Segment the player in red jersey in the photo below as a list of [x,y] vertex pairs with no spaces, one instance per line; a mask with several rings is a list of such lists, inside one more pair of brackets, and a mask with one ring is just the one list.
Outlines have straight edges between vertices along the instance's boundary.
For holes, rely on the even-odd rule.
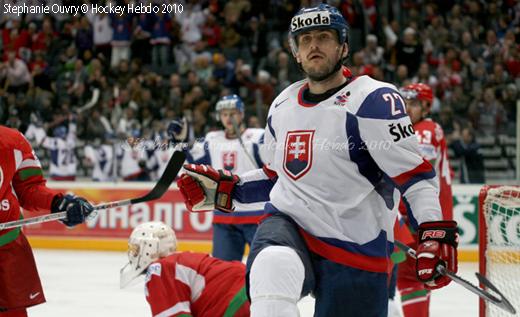
[[249,316],[249,303],[245,289],[245,265],[237,260],[229,262],[214,258],[207,254],[188,252],[176,252],[177,243],[174,231],[162,222],[148,222],[135,227],[129,239],[129,248],[128,253],[129,263],[121,269],[120,278],[121,288],[125,287],[138,276],[146,271],[145,286],[146,299],[150,305],[153,316],[214,317],[214,316],[241,317]]
[[[422,156],[434,166],[439,182],[439,198],[444,220],[453,220],[453,199],[451,187],[451,170],[448,159],[446,142],[442,128],[439,124],[428,118],[433,100],[433,93],[431,87],[423,83],[409,84],[400,90],[406,102],[406,108],[418,140]],[[400,292],[403,310],[405,317],[429,317],[429,308],[430,292],[428,285],[417,280],[415,265],[416,261],[408,257],[405,262],[399,263],[397,277],[397,286]],[[406,203],[403,199],[400,205],[400,211],[408,223],[416,220],[408,218]],[[417,242],[407,243],[416,250]],[[406,230],[412,226],[401,226],[399,230]]]
[[[21,133],[16,130],[0,125],[0,223],[12,221],[23,218],[21,208],[30,211],[42,210],[54,212],[67,211],[67,218],[62,222],[69,227],[83,222],[93,210],[92,206],[83,198],[66,195],[53,191],[46,187],[39,161],[28,142]],[[30,245],[20,228],[0,230],[0,317],[23,317],[28,315],[25,308],[46,302]]]

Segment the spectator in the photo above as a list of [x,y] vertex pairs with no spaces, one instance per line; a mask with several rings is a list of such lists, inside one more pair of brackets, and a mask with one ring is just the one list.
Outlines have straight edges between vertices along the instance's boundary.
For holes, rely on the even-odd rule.
[[419,67],[423,54],[423,47],[421,43],[416,39],[417,34],[416,30],[408,26],[404,31],[402,40],[398,40],[396,44],[396,55],[397,65],[402,64],[406,66],[410,75],[415,75]]
[[88,22],[88,17],[84,16],[80,18],[79,26],[76,31],[75,42],[76,46],[78,50],[78,55],[82,58],[84,58],[84,55],[87,51],[91,53],[94,45],[93,40],[93,33],[89,20]]
[[229,87],[234,74],[234,68],[233,63],[229,62],[224,55],[218,53],[213,55],[213,62],[214,66],[213,73],[213,77],[217,79],[223,86]]
[[96,55],[100,54],[104,60],[109,60],[111,57],[111,42],[113,38],[113,28],[111,23],[110,18],[107,14],[103,13],[94,14],[89,10],[87,16],[92,24],[94,48]]
[[147,13],[141,13],[136,16],[136,24],[133,33],[133,40],[131,46],[131,53],[133,57],[138,59],[144,63],[149,64],[151,61],[151,45],[150,40],[152,29],[152,15]]
[[212,14],[208,14],[206,17],[206,20],[204,24],[201,28],[202,36],[203,36],[203,40],[207,46],[211,53],[214,53],[218,47],[221,39],[221,28],[217,21],[216,17]]
[[455,156],[461,160],[460,175],[460,182],[464,184],[472,183],[483,184],[485,183],[484,168],[484,162],[482,154],[479,152],[480,146],[476,141],[474,133],[472,129],[467,127],[462,130],[461,138],[456,135],[454,137],[454,141],[449,145],[455,153]]
[[150,43],[152,46],[152,65],[158,68],[165,67],[168,65],[169,58],[169,54],[171,41],[169,35],[172,27],[171,24],[171,20],[169,16],[160,12],[153,15],[153,25],[151,35]]
[[253,16],[249,21],[247,28],[245,32],[246,34],[245,38],[246,38],[248,42],[248,46],[253,60],[252,61],[253,70],[257,70],[256,69],[261,58],[267,54],[268,45],[267,40],[267,33],[264,24],[260,22],[258,18]]
[[23,93],[27,92],[31,83],[32,79],[31,75],[27,66],[24,61],[16,57],[16,53],[14,51],[10,51],[7,55],[7,62],[0,64],[0,79],[6,78],[7,82],[7,91],[14,94]]
[[119,64],[121,60],[130,60],[130,42],[132,33],[131,24],[131,17],[126,14],[122,15],[114,15],[110,16],[113,32],[111,44],[112,48],[111,55],[111,61],[110,65],[114,68]]
[[193,45],[198,42],[202,39],[202,33],[201,29],[204,24],[206,17],[205,13],[200,10],[197,5],[193,5],[192,3],[188,3],[185,9],[186,11],[181,14],[174,15],[180,25],[181,40],[189,46]]
[[477,134],[482,135],[495,135],[503,131],[504,127],[503,123],[506,121],[506,115],[502,105],[499,100],[496,99],[494,87],[487,87],[484,91],[482,100],[478,101],[475,101],[468,111],[471,118]]
[[438,82],[437,77],[430,72],[430,68],[427,62],[422,62],[419,67],[417,74],[413,77],[411,81],[414,83],[418,83],[420,82],[428,84],[434,91],[434,93]]
[[366,38],[366,46],[364,47],[362,52],[364,64],[378,65],[382,64],[383,60],[384,49],[378,45],[377,37],[373,34],[369,34]]

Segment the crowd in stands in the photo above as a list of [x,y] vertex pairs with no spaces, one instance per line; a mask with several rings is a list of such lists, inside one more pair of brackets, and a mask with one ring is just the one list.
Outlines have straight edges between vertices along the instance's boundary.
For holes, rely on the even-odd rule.
[[[246,122],[251,127],[263,127],[268,108],[274,97],[291,83],[303,77],[291,54],[287,41],[287,32],[290,19],[300,7],[315,5],[325,1],[285,0],[256,1],[244,0],[190,0],[175,2],[182,5],[182,12],[167,14],[125,14],[121,16],[89,13],[77,16],[54,14],[1,14],[0,19],[0,123],[26,131],[30,124],[40,126],[49,134],[60,125],[67,126],[72,114],[77,124],[77,137],[81,144],[95,143],[111,135],[118,138],[166,136],[165,130],[168,122],[179,117],[189,118],[195,137],[203,137],[207,131],[219,127],[212,112],[219,97],[231,93],[239,94],[246,103]],[[444,1],[422,0],[329,0],[329,4],[337,6],[350,25],[348,66],[354,75],[366,75],[401,86],[414,82],[428,83],[435,90],[435,97],[432,116],[441,123],[449,141],[475,140],[470,136],[515,135],[516,107],[520,86],[520,3],[515,0],[450,0]],[[100,1],[47,0],[64,5],[83,3],[105,3]],[[2,6],[17,0],[0,0]],[[26,0],[28,6],[41,0]],[[122,4],[140,0],[115,1]],[[462,138],[463,131],[470,138]]]

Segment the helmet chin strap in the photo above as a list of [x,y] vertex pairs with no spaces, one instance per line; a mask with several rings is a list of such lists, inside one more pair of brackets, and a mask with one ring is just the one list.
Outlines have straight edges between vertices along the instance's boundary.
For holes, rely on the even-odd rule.
[[302,65],[301,67],[301,63],[298,63],[303,72],[307,74],[312,81],[316,82],[320,82],[325,81],[334,76],[337,71],[340,70],[343,64],[343,60],[344,58],[342,56],[345,45],[341,45],[341,50],[340,57],[335,65],[335,67],[329,72],[321,76],[314,76],[312,77],[304,71]]

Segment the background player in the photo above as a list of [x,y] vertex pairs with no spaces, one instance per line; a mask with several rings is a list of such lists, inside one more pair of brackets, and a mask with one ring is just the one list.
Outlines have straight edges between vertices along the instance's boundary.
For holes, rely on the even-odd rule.
[[49,150],[50,154],[50,169],[49,167],[50,178],[57,181],[71,181],[75,180],[77,167],[77,159],[74,150],[76,146],[76,124],[73,119],[73,115],[69,115],[68,126],[60,125],[53,129],[53,137],[48,136],[43,139],[42,146],[43,147]]
[[441,287],[449,283],[449,279],[436,273],[435,266],[441,263],[456,272],[457,231],[455,222],[442,220],[433,166],[421,157],[415,136],[401,96],[393,85],[374,80],[367,76],[352,78],[342,70],[342,60],[348,56],[347,23],[336,8],[322,4],[316,7],[301,9],[291,20],[289,38],[294,56],[308,77],[288,87],[275,99],[269,111],[265,133],[266,168],[237,176],[225,171],[217,171],[207,166],[190,165],[185,167],[188,172],[177,181],[189,210],[206,210],[216,205],[218,209],[232,211],[234,200],[243,203],[266,200],[265,209],[270,215],[259,225],[247,264],[252,316],[298,316],[297,300],[312,291],[316,298],[314,316],[386,316],[388,296],[387,276],[390,265],[388,258],[392,249],[393,231],[397,207],[401,193],[412,211],[411,223],[419,230],[418,264],[417,269],[418,278],[432,287]]
[[187,252],[176,252],[177,243],[174,231],[162,222],[148,222],[135,227],[129,239],[128,264],[121,269],[120,281],[122,289],[138,276],[146,271],[145,286],[146,299],[150,305],[153,316],[226,316],[244,317],[249,316],[249,303],[245,290],[245,265],[238,261],[228,262],[213,258],[207,254]]
[[114,150],[114,146],[112,141],[114,138],[111,133],[106,133],[103,139],[96,139],[92,145],[86,145],[84,149],[85,165],[92,167],[92,181],[99,182],[106,182],[114,179],[113,174]]
[[[53,212],[67,211],[67,219],[62,222],[68,226],[73,226],[85,221],[86,217],[92,212],[93,208],[84,198],[61,194],[48,189],[45,185],[40,163],[27,140],[16,130],[0,126],[0,168],[0,223],[12,221],[22,218],[21,207],[28,211],[43,210],[49,210]],[[20,317],[27,316],[26,308],[45,302],[45,299],[30,245],[20,228],[0,230],[0,317]]]
[[[422,156],[434,166],[439,182],[439,198],[444,220],[453,220],[453,202],[451,186],[451,170],[448,159],[446,140],[441,125],[428,118],[433,100],[433,92],[430,86],[422,83],[408,85],[401,89],[401,94],[406,101],[406,109],[419,142],[419,148]],[[403,311],[405,317],[425,317],[429,316],[430,291],[428,286],[417,280],[416,273],[415,260],[408,258],[398,265],[397,280],[397,285],[400,292]],[[410,225],[405,204],[400,204],[400,211],[407,226],[399,226],[400,230],[411,230],[414,235],[416,233]],[[412,240],[409,244],[413,249],[417,248],[417,242]]]
[[[263,165],[259,152],[259,144],[263,138],[264,129],[245,128],[243,124],[244,116],[244,103],[238,95],[228,95],[221,98],[216,105],[218,120],[222,123],[224,130],[209,132],[203,141],[195,144],[187,154],[187,161],[191,163],[210,165],[217,169],[221,169],[235,173],[242,173],[255,169]],[[243,209],[239,205],[235,206],[238,213],[229,213],[215,210],[213,221],[213,256],[225,260],[242,260],[246,243],[251,245],[260,218],[263,214],[263,202],[254,207],[248,206],[248,211],[239,212]],[[174,131],[180,131],[178,123],[171,123],[169,129],[174,137],[179,139]],[[239,138],[241,138],[243,145],[242,147]],[[238,134],[235,127],[239,129]]]

